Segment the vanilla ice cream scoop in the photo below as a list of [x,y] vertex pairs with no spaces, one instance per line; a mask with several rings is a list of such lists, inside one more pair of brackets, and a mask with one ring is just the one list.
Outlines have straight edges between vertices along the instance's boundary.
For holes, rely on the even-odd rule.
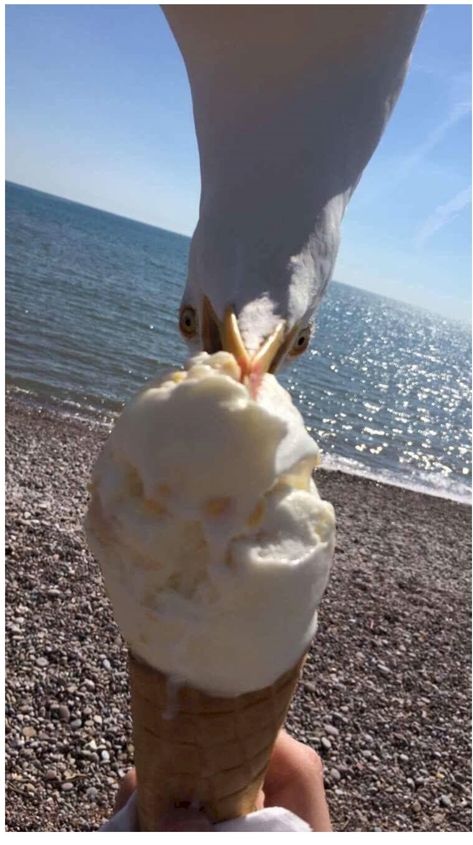
[[327,582],[334,547],[335,521],[332,505],[320,499],[311,476],[320,456],[289,396],[272,375],[263,375],[256,388],[240,382],[240,370],[233,356],[222,352],[210,356],[204,353],[190,360],[186,371],[174,373],[162,383],[151,383],[126,407],[117,422],[93,470],[92,497],[86,522],[89,545],[100,563],[120,630],[134,654],[156,669],[208,693],[232,696],[269,686],[300,659],[315,632],[318,606]]

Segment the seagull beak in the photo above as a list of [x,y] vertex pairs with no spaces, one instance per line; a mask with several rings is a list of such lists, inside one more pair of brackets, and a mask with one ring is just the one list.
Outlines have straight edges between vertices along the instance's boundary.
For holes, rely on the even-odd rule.
[[281,321],[274,330],[265,340],[254,355],[250,356],[242,340],[236,316],[232,308],[228,308],[225,313],[221,331],[222,349],[234,355],[242,370],[242,375],[250,375],[255,374],[262,375],[267,372],[273,372],[280,356],[278,355],[284,343],[286,326],[285,321]]
[[201,335],[203,349],[210,354],[214,353],[220,350],[227,351],[233,355],[241,368],[242,376],[261,375],[267,372],[274,372],[287,347],[286,324],[284,320],[280,321],[274,330],[264,341],[255,354],[251,355],[246,348],[241,335],[236,315],[230,306],[226,309],[223,321],[218,319],[208,298],[204,297],[201,317],[202,323]]
[[221,327],[221,342],[223,350],[232,354],[235,358],[241,368],[243,373],[249,372],[250,366],[250,357],[242,340],[236,316],[231,308],[227,308],[224,317]]

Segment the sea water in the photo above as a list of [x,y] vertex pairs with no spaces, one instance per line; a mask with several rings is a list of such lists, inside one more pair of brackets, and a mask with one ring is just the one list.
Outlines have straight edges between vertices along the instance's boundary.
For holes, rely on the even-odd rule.
[[[92,417],[109,424],[126,401],[149,379],[182,364],[188,352],[177,330],[178,310],[186,275],[190,238],[9,183],[6,187],[6,377],[9,390],[20,393],[31,401],[56,408],[60,413]],[[317,315],[316,329],[310,350],[280,375],[321,448],[325,466],[460,500],[470,500],[471,466],[471,328],[417,308],[333,281]]]

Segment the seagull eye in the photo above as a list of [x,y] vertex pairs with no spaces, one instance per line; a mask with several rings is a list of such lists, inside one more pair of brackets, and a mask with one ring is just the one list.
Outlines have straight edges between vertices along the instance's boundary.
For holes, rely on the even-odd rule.
[[197,317],[195,309],[190,306],[186,306],[181,309],[179,317],[179,328],[181,332],[186,338],[193,338],[197,332]]
[[311,334],[311,330],[310,326],[308,326],[301,330],[297,336],[295,341],[289,351],[289,355],[293,356],[297,356],[301,354],[306,350],[310,340]]

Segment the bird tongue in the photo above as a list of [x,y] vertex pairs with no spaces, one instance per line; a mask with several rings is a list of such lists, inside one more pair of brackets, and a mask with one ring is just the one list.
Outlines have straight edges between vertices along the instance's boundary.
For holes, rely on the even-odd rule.
[[240,380],[241,382],[247,389],[251,398],[256,401],[260,389],[263,381],[264,374],[260,367],[257,366],[246,373],[243,369]]

